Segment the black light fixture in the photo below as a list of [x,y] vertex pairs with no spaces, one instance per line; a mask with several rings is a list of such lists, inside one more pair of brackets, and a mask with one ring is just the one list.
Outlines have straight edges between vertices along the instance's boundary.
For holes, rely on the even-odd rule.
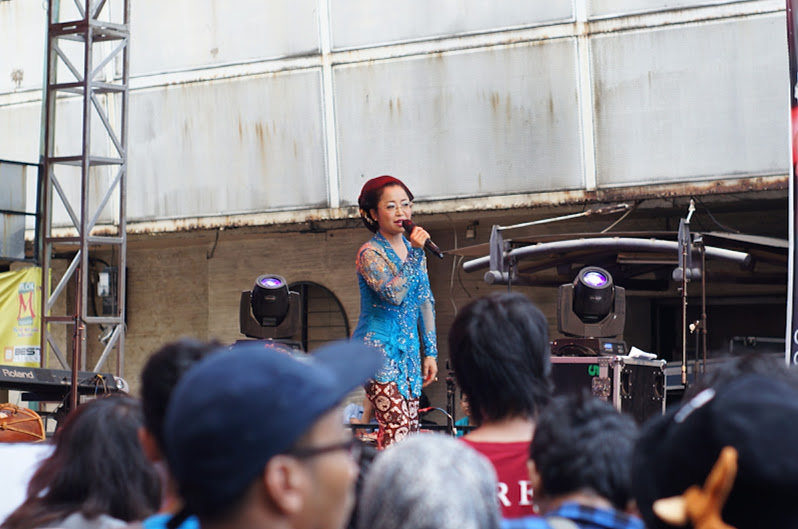
[[301,306],[299,293],[290,291],[287,282],[282,276],[274,274],[264,274],[257,278],[251,291],[242,291],[240,299],[239,310],[240,332],[249,338],[279,340],[283,341],[294,336],[298,329],[301,319]]
[[585,323],[595,323],[603,319],[613,310],[615,295],[615,291],[612,279],[609,273],[599,267],[586,267],[580,271],[573,283],[573,312]]
[[251,297],[250,301],[253,314],[258,321],[263,326],[278,326],[285,318],[289,309],[289,291],[287,283],[284,278],[278,275],[270,274],[258,276],[251,292]]
[[623,332],[625,320],[625,289],[615,285],[609,272],[599,267],[589,266],[580,270],[573,282],[560,286],[558,293],[558,331],[569,336],[597,338],[612,337],[620,337]]

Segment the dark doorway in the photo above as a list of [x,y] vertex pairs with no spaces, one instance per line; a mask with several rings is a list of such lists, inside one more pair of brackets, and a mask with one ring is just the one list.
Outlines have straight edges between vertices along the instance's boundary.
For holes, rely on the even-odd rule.
[[301,324],[297,333],[291,338],[301,343],[304,351],[309,352],[331,341],[346,339],[351,335],[347,316],[343,307],[339,300],[330,290],[323,286],[313,282],[300,281],[289,285],[289,289],[300,294],[301,304]]

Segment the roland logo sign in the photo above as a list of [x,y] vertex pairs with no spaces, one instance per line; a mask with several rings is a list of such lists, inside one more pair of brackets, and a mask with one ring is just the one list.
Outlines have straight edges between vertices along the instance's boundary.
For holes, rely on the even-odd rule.
[[34,375],[32,371],[27,371],[15,369],[5,368],[5,366],[2,370],[2,376],[11,378],[26,379],[34,379]]

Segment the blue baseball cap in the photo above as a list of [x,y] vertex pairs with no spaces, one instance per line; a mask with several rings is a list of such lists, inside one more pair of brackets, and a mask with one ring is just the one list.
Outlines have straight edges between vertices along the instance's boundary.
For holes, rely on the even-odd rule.
[[169,468],[178,483],[187,511],[198,515],[216,513],[232,505],[262,471],[272,457],[289,449],[320,417],[340,403],[347,394],[375,374],[382,364],[382,353],[359,342],[341,341],[324,346],[311,355],[293,354],[265,342],[253,341],[238,344],[210,355],[193,366],[179,381],[168,404],[164,429],[165,450]]

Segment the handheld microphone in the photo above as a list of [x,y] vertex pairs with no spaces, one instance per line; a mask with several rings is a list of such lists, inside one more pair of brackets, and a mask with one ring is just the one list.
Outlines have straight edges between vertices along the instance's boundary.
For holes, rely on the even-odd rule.
[[[437,257],[443,260],[444,254],[440,249],[429,237],[424,244],[425,249]],[[417,225],[407,218],[402,221],[402,226],[409,235]]]

